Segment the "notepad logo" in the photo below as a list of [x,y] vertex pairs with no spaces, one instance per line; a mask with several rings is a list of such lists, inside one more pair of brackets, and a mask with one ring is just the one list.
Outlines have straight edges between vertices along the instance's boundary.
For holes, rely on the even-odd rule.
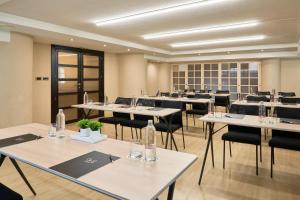
[[99,160],[95,160],[92,158],[87,158],[84,162],[88,164],[93,164],[97,162]]
[[21,141],[25,140],[21,137],[19,137],[14,140],[18,141]]

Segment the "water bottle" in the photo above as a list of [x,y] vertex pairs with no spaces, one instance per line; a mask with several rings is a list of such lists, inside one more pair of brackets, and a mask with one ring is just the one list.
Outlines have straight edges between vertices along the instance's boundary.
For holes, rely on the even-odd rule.
[[108,105],[108,96],[104,96],[104,105]]
[[59,138],[63,138],[65,135],[64,136],[65,122],[65,116],[63,112],[63,109],[59,109],[59,111],[56,117],[56,128],[58,132],[57,135]]
[[83,102],[84,104],[88,104],[88,96],[87,92],[85,92],[83,98]]
[[157,160],[156,153],[156,130],[153,124],[153,120],[148,120],[148,126],[146,128],[146,132],[145,149],[145,161],[149,162],[153,162]]
[[131,107],[135,108],[136,106],[137,100],[134,96],[131,101]]
[[265,115],[265,107],[263,102],[262,100],[259,104],[259,121],[262,122],[263,122],[263,119]]

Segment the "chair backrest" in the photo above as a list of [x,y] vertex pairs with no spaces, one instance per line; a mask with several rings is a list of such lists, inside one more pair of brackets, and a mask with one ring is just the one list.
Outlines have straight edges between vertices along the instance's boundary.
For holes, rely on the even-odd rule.
[[295,104],[300,103],[300,98],[288,97],[283,97],[279,99],[282,101],[280,102],[285,103],[290,103]]
[[229,94],[230,93],[229,90],[216,90],[216,94]]
[[[253,105],[244,105],[232,104],[230,108],[230,113],[238,114],[251,115],[258,115],[259,113],[259,106]],[[243,133],[248,133],[261,134],[261,129],[259,128],[248,127],[232,125],[228,125],[228,130],[231,131],[235,131]]]
[[173,93],[172,92],[171,97],[179,97],[179,94],[177,93]]
[[209,107],[209,103],[192,103],[192,109],[195,110],[200,110],[205,111],[205,114],[209,113],[208,112]]
[[194,97],[196,98],[203,99],[210,99],[211,97],[211,95],[207,94],[196,93]]
[[265,102],[269,102],[271,100],[265,96],[257,96],[249,95],[245,98],[247,98],[247,101],[260,102],[261,101]]
[[195,98],[195,95],[189,94],[185,97],[190,98]]
[[[174,114],[172,118],[172,124],[177,124],[181,126],[183,125],[182,116],[182,110],[184,109],[184,105],[183,102],[175,101],[162,101],[161,106],[159,107],[165,108],[169,108],[180,109],[181,111]],[[169,120],[171,116],[167,116],[166,118],[169,122]],[[160,118],[160,121],[164,122],[166,121],[162,121]]]
[[[130,105],[132,100],[132,98],[117,97],[116,102],[115,100],[115,104],[119,104]],[[113,112],[113,116],[116,117],[124,118],[126,119],[130,119],[130,114],[124,113]]]
[[279,95],[283,97],[295,97],[296,96],[295,92],[278,92],[278,96]]
[[161,96],[164,96],[169,97],[170,95],[170,93],[168,92],[161,92]]
[[300,108],[296,108],[280,107],[276,107],[274,111],[277,115],[277,117],[282,118],[299,119],[300,119]]
[[[137,104],[138,105],[153,107],[155,107],[155,100],[149,99],[138,99]],[[137,120],[146,121],[150,120],[154,120],[154,117],[152,116],[142,115],[134,114],[134,119]]]
[[257,95],[260,95],[258,96],[263,95],[271,95],[270,91],[257,91]]

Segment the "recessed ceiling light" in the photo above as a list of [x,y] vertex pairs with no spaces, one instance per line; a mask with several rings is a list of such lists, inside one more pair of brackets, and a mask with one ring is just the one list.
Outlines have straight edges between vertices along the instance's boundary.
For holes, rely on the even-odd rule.
[[175,5],[147,11],[143,12],[136,13],[122,16],[114,18],[96,21],[95,23],[97,26],[101,26],[109,24],[117,23],[119,22],[131,20],[141,18],[152,16],[156,16],[162,14],[168,13],[176,11],[184,10],[193,8],[210,4],[226,1],[224,0],[197,0],[199,1],[194,1],[186,3],[177,4]]
[[73,42],[75,40],[72,38],[70,38],[70,41]]
[[261,52],[264,52],[264,49],[261,49]]
[[189,29],[177,30],[178,31],[165,32],[150,34],[148,34],[141,36],[145,39],[156,39],[184,35],[199,33],[202,33],[215,31],[226,30],[242,28],[250,27],[258,25],[258,21],[245,21],[247,22],[242,22],[230,24],[217,25],[208,27],[201,27]]
[[108,45],[105,44],[102,46],[106,47]]
[[228,51],[227,54],[230,54],[232,52]]
[[199,56],[202,54],[198,53],[198,57]]
[[216,44],[228,43],[241,42],[248,41],[261,40],[265,38],[265,36],[263,35],[257,35],[253,36],[237,37],[232,38],[228,38],[220,39],[211,40],[197,41],[190,42],[174,43],[169,45],[174,48],[183,47],[198,46],[202,46]]
[[131,49],[127,49],[128,53],[130,50]]

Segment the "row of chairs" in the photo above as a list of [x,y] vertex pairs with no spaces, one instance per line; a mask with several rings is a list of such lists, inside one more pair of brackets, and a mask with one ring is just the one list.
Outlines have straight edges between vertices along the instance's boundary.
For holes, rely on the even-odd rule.
[[[279,95],[283,97],[294,97],[296,96],[295,92],[278,92],[278,96]],[[271,92],[269,91],[257,91],[256,94],[260,96],[267,95],[271,95]]]
[[[225,168],[225,145],[227,140],[229,143],[230,156],[232,156],[231,147],[231,143],[234,142],[255,145],[256,147],[256,173],[258,176],[258,147],[260,147],[260,162],[262,162],[261,133],[261,129],[259,128],[240,126],[232,125],[228,125],[228,131],[222,135],[223,145],[223,168]],[[300,132],[297,133],[293,132],[282,131],[276,130],[272,130],[272,137],[268,144],[271,148],[271,177],[273,177],[273,166],[275,162],[274,155],[274,149],[279,148],[300,151]],[[259,110],[258,106],[250,105],[239,105],[233,104],[230,109],[230,113],[242,114],[251,115],[258,115]],[[300,108],[295,108],[277,107],[274,112],[276,112],[277,116],[281,118],[300,119]]]
[[[246,97],[247,101],[259,102],[261,101],[265,102],[269,102],[271,100],[267,97],[262,95],[263,96],[257,96],[249,95]],[[300,103],[300,98],[290,97],[281,97],[280,100],[281,103],[290,103],[295,104]]]

